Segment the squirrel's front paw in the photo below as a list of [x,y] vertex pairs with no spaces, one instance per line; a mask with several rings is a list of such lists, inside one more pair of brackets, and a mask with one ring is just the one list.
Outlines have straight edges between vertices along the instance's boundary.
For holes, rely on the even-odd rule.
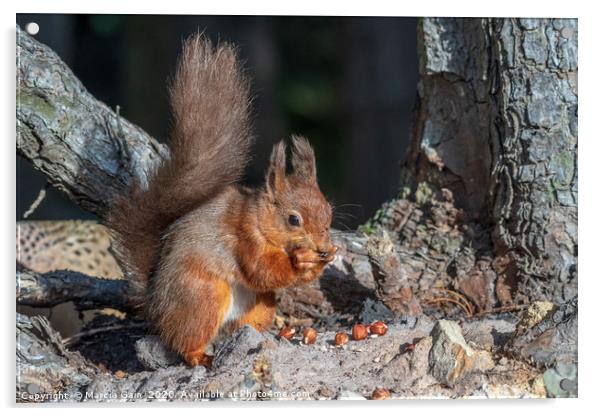
[[294,267],[301,270],[306,270],[315,268],[321,261],[319,255],[313,250],[306,248],[299,248],[294,250],[291,257],[292,261]]

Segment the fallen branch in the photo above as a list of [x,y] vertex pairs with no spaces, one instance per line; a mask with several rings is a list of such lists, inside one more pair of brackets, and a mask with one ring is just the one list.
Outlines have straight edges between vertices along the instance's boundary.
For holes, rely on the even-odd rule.
[[[340,248],[336,261],[327,268],[322,278],[308,285],[286,289],[279,293],[279,308],[285,314],[292,317],[309,317],[325,320],[335,313],[343,314],[358,313],[362,306],[361,301],[372,295],[374,286],[366,255],[353,249],[362,245],[364,238],[358,234],[346,233],[338,233],[332,236],[334,243]],[[16,277],[16,296],[17,304],[35,307],[51,307],[66,302],[73,302],[79,310],[85,310],[103,308],[111,308],[123,311],[131,311],[134,306],[128,296],[128,281],[120,279],[113,280],[94,277],[73,271],[57,271],[45,273],[38,273],[19,266]]]
[[148,172],[161,157],[167,155],[166,147],[160,144],[138,127],[124,119],[91,95],[68,67],[51,49],[32,38],[17,26],[17,153],[33,164],[35,168],[46,174],[50,183],[83,208],[101,216],[105,214],[112,195],[121,190],[135,177],[144,181]]
[[519,305],[511,305],[495,308],[489,309],[475,314],[470,317],[476,318],[492,314],[496,314],[520,311],[526,309],[530,304],[521,304]]
[[149,323],[143,322],[130,322],[126,324],[119,324],[101,327],[79,332],[69,337],[63,339],[63,344],[68,347],[73,345],[77,341],[82,338],[87,337],[101,333],[123,329],[144,328],[150,327]]
[[81,273],[72,271],[56,271],[42,274],[23,269],[17,271],[16,286],[16,296],[17,304],[35,307],[51,307],[69,301],[73,302],[79,310],[85,310],[109,307],[124,311],[132,310],[132,305],[128,295],[128,282],[124,280],[110,280],[91,277]]
[[458,306],[463,310],[467,317],[471,317],[472,316],[469,310],[464,303],[453,298],[443,297],[438,298],[428,299],[423,300],[424,303],[429,304],[450,303],[452,303]]
[[[16,388],[16,398],[18,402],[32,402],[70,400],[78,395],[79,389],[90,384],[99,374],[99,369],[83,358],[80,354],[69,351],[64,345],[60,334],[52,328],[47,318],[40,316],[30,317],[17,313],[16,360],[17,369]],[[61,396],[54,396],[60,391]]]

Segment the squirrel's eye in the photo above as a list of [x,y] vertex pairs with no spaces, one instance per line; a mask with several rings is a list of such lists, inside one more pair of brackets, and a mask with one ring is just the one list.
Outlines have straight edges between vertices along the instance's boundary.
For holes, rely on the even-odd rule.
[[292,214],[288,216],[288,221],[291,226],[300,226],[300,218],[296,215]]

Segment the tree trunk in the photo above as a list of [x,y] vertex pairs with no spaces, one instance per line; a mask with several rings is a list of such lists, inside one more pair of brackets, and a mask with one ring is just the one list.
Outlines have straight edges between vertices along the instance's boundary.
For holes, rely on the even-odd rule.
[[507,286],[529,296],[558,300],[569,299],[576,295],[577,281],[577,19],[482,19],[426,18],[419,23],[419,42],[420,78],[414,124],[407,161],[402,170],[402,184],[415,190],[422,181],[436,189],[447,188],[453,192],[456,203],[466,212],[468,220],[486,224],[491,230],[491,252],[505,264]]

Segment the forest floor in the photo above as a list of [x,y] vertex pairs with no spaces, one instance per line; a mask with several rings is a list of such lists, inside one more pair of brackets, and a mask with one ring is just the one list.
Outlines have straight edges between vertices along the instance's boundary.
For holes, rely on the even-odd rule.
[[[386,334],[353,340],[350,327],[318,331],[315,343],[307,345],[302,341],[301,327],[290,341],[277,335],[276,330],[260,333],[248,325],[214,343],[214,362],[210,371],[203,367],[189,368],[140,322],[105,317],[94,320],[69,349],[37,347],[38,357],[44,356],[47,364],[25,372],[20,380],[26,393],[45,389],[37,385],[36,371],[54,372],[59,380],[67,376],[72,384],[60,386],[65,395],[57,401],[213,400],[218,399],[244,400],[297,399],[369,399],[379,395],[391,398],[475,397],[498,398],[535,398],[576,396],[576,362],[572,361],[576,346],[567,344],[576,334],[576,306],[571,304],[558,308],[542,301],[533,305],[519,316],[509,313],[469,320],[437,320],[424,315],[417,317],[398,317],[388,321]],[[22,318],[21,327],[43,327],[43,318]],[[335,332],[346,332],[351,339],[344,346],[335,345]],[[46,338],[62,343],[58,333]],[[374,313],[374,303],[369,303],[366,314]],[[19,401],[30,401],[27,394],[22,394]],[[79,377],[75,378],[70,372],[77,372]]]
[[[128,318],[126,314],[99,314],[73,336],[64,339],[44,317],[18,315],[17,374],[17,398],[18,402],[45,401],[249,400],[292,399],[340,399],[464,397],[513,398],[573,397],[577,395],[577,297],[565,302],[538,301],[530,292],[509,287],[508,259],[495,257],[479,225],[466,220],[445,191],[436,196],[422,188],[412,202],[402,198],[385,205],[372,222],[356,232],[333,232],[333,240],[340,250],[336,260],[327,269],[321,279],[303,287],[287,289],[279,294],[279,309],[274,328],[262,334],[249,326],[219,337],[212,346],[213,368],[188,368],[180,358],[165,348],[146,323]],[[383,336],[373,334],[362,340],[352,340],[352,325],[369,324],[382,320],[389,328]],[[301,333],[308,326],[318,331],[315,343],[304,344]],[[290,341],[277,335],[284,326],[297,329]],[[335,345],[335,334],[344,331],[351,339],[344,345]]]

